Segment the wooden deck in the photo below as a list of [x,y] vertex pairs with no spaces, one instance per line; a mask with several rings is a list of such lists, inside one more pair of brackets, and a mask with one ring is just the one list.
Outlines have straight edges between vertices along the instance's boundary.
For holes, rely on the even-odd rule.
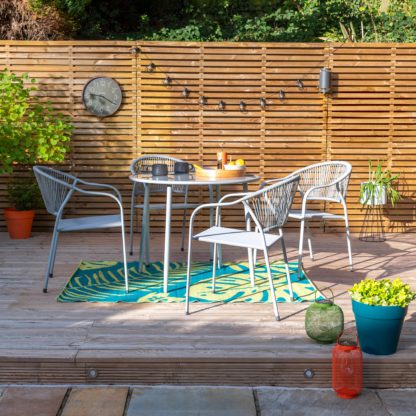
[[[12,241],[2,232],[0,241],[0,383],[141,383],[268,385],[299,386],[330,386],[331,371],[330,346],[316,344],[306,337],[303,323],[306,304],[280,304],[279,308],[283,319],[279,322],[274,321],[271,304],[193,305],[191,316],[184,316],[182,304],[91,304],[83,303],[65,304],[56,302],[56,297],[81,259],[91,260],[120,259],[120,243],[118,234],[62,234],[58,251],[55,278],[51,279],[49,294],[41,293],[51,234],[41,233],[26,241]],[[344,309],[347,324],[353,323],[348,289],[354,282],[366,277],[401,277],[416,287],[416,247],[414,234],[391,235],[385,243],[365,243],[353,238],[353,249],[356,272],[348,272],[344,234],[314,234],[315,262],[305,258],[306,272],[320,288],[331,287],[336,295],[336,301]],[[409,310],[398,353],[388,357],[365,356],[365,387],[416,387],[416,339],[415,304]],[[155,235],[152,241],[152,259],[162,259],[162,235]],[[297,233],[286,233],[290,258],[295,260]],[[245,250],[225,251],[225,259],[245,259]],[[207,245],[196,246],[196,259],[207,259]],[[185,259],[175,243],[172,252],[173,259]],[[316,371],[313,379],[306,379],[303,374],[308,367]]]

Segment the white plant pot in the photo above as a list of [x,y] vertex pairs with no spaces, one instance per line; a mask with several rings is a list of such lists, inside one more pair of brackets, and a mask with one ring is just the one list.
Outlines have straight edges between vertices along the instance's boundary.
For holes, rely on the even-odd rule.
[[[372,198],[368,198],[368,193],[369,192],[365,191],[360,199],[360,203],[364,205],[369,205],[374,206],[385,205],[387,202],[386,187],[384,186],[379,186],[379,187],[375,189],[375,193]],[[363,182],[362,184],[361,182],[361,187],[366,184],[370,182]]]

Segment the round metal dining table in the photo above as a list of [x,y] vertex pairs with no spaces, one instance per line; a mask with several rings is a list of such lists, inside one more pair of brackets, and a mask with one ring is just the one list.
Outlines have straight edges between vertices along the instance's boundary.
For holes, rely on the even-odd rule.
[[[254,175],[249,175],[233,178],[207,178],[199,176],[194,173],[184,174],[170,174],[166,176],[153,176],[147,172],[129,176],[131,181],[141,183],[144,187],[144,203],[142,219],[142,232],[146,231],[146,220],[148,225],[150,190],[151,185],[162,185],[166,186],[166,198],[165,233],[164,252],[163,275],[163,287],[164,293],[167,293],[170,256],[171,215],[172,209],[172,186],[208,186],[210,193],[210,203],[214,202],[213,197],[213,189],[216,188],[216,199],[219,200],[220,196],[220,187],[224,185],[243,185],[243,192],[247,192],[249,183],[258,181],[261,177]],[[141,247],[140,252],[139,271],[141,271],[144,260],[143,247]],[[212,227],[213,224],[213,210],[211,210],[210,221]]]

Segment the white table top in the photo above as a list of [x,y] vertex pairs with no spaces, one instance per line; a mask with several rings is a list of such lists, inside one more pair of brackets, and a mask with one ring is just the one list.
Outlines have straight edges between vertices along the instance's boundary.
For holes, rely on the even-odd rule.
[[258,181],[261,177],[254,175],[247,175],[235,178],[216,178],[214,179],[197,177],[194,173],[184,174],[171,174],[167,176],[153,176],[147,173],[143,174],[130,175],[130,180],[143,183],[165,185],[189,185],[187,186],[196,185],[194,186],[203,185],[227,185],[248,183]]

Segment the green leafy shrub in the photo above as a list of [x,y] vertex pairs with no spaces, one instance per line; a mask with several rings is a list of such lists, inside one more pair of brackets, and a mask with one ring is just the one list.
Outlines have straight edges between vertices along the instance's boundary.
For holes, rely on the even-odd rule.
[[72,130],[72,126],[67,117],[55,111],[49,102],[45,103],[41,102],[38,97],[34,96],[33,92],[37,90],[35,78],[30,79],[27,74],[17,75],[7,70],[0,71],[0,173],[11,173],[16,165],[31,165],[42,162],[62,162],[68,149]]
[[365,279],[353,286],[349,291],[350,294],[353,300],[370,305],[377,306],[394,306],[407,307],[416,297],[416,291],[412,291],[409,285],[404,283],[400,278],[397,278],[392,281],[388,278],[380,280]]
[[43,207],[42,199],[39,188],[35,182],[23,182],[21,183],[17,183],[9,184],[7,191],[8,193],[8,198],[13,207],[18,211],[30,210]]

